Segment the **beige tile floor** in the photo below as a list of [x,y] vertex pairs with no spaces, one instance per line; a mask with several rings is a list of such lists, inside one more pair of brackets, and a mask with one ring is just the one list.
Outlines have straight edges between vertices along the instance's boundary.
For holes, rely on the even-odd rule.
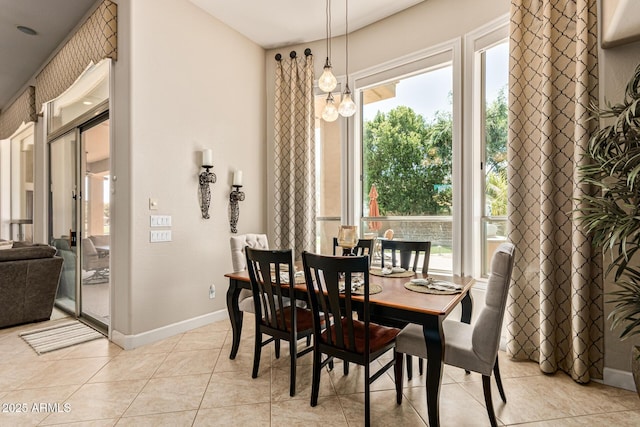
[[[228,321],[222,321],[130,351],[125,351],[103,339],[38,356],[22,340],[18,334],[29,329],[42,327],[44,323],[0,330],[0,426],[28,426],[63,425],[86,426],[353,426],[363,425],[363,372],[353,365],[349,376],[344,377],[339,363],[332,372],[322,371],[319,406],[310,408],[311,355],[304,356],[299,362],[296,397],[288,395],[288,354],[284,347],[281,359],[275,359],[272,347],[264,350],[258,379],[251,379],[253,347],[253,318],[249,315],[245,319],[241,348],[235,361],[229,359],[231,335]],[[502,404],[494,385],[494,404],[500,425],[537,426],[640,426],[640,400],[635,393],[598,384],[578,385],[564,374],[542,375],[535,363],[510,361],[502,354],[501,370],[508,403]],[[440,402],[442,426],[489,426],[485,410],[480,376],[445,366]],[[405,385],[403,405],[396,405],[392,373],[381,378],[372,385],[372,424],[376,426],[426,426],[426,406],[424,378],[417,375]]]

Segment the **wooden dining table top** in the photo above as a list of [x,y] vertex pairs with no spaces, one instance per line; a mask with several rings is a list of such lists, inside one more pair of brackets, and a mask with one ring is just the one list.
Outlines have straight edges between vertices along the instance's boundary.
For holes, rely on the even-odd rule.
[[[412,312],[446,317],[466,295],[475,282],[474,278],[463,276],[417,273],[414,277],[405,278],[376,276],[370,273],[369,278],[370,285],[378,284],[382,286],[382,292],[369,295],[369,303]],[[455,294],[444,295],[421,293],[404,288],[405,283],[416,277],[431,278],[455,283],[462,286],[462,292]],[[250,280],[247,271],[224,274],[227,278],[249,284]],[[300,292],[306,292],[306,283],[295,283],[294,288]],[[351,295],[354,300],[362,300],[365,296]],[[300,267],[296,266],[297,271],[301,271]]]

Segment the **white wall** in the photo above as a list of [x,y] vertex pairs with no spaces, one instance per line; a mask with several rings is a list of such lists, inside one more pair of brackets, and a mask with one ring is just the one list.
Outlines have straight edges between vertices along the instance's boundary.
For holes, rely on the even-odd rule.
[[[120,0],[118,4],[119,24],[119,58],[115,65],[114,119],[112,126],[114,133],[115,216],[114,233],[115,264],[113,333],[134,336],[221,310],[226,310],[227,280],[222,276],[230,270],[228,202],[233,170],[243,169],[246,199],[241,205],[239,233],[265,230],[265,94],[263,49],[185,0]],[[200,151],[210,147],[214,154],[214,171],[218,181],[212,185],[211,220],[201,219],[198,194],[198,175],[200,171]],[[149,244],[149,216],[153,214],[172,215],[172,242]],[[217,287],[217,298],[210,301],[208,289],[213,282]],[[149,197],[158,199],[158,211],[149,211]]]

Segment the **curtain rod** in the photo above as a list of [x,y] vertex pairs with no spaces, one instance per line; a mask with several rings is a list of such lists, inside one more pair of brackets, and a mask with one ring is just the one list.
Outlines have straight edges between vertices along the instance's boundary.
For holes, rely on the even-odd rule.
[[[310,48],[306,48],[304,51],[304,55],[306,56],[310,56],[312,54]],[[296,51],[291,51],[289,55],[291,59],[292,59],[296,58],[297,54]],[[280,53],[279,53],[275,55],[275,60],[277,61],[281,61],[282,57]]]

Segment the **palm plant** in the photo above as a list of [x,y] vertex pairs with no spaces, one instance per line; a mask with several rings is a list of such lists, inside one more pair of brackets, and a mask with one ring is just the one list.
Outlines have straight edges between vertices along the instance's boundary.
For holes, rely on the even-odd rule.
[[612,321],[612,328],[623,326],[620,337],[624,339],[630,336],[640,333],[640,270],[637,266],[640,248],[640,64],[627,85],[623,102],[600,109],[594,109],[595,117],[612,119],[612,124],[601,129],[593,134],[589,142],[587,157],[592,161],[587,165],[580,167],[581,182],[592,186],[597,191],[580,197],[581,206],[578,210],[587,230],[592,236],[594,245],[609,250],[612,257],[612,262],[607,269],[607,273],[615,271],[614,279],[619,288],[610,294],[615,305],[608,318]]

